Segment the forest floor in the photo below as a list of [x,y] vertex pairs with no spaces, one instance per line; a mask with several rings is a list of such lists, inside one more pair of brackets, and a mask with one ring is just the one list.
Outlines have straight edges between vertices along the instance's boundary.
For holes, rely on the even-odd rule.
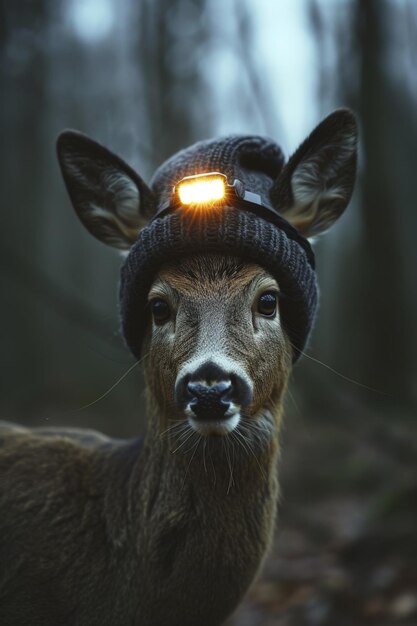
[[346,416],[340,416],[335,422],[330,420],[305,423],[298,417],[286,421],[280,473],[283,494],[279,508],[279,516],[274,543],[258,579],[252,587],[241,606],[227,622],[226,626],[368,626],[417,626],[417,438],[413,415],[395,420],[386,415],[360,414],[356,412],[354,420],[344,421]]

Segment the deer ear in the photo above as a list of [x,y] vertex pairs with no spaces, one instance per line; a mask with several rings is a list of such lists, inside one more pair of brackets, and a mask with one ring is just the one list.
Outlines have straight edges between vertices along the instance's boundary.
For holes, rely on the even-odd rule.
[[155,209],[154,194],[137,174],[120,158],[96,142],[79,132],[68,130],[59,135],[57,143],[57,154],[63,176],[71,201],[78,216],[88,231],[101,241],[113,247],[126,250],[134,243],[140,230],[154,213]]
[[272,186],[270,194],[273,204],[284,217],[306,237],[318,235],[328,229],[343,213],[351,197],[355,179],[357,151],[357,125],[355,117],[349,110],[341,109],[335,111],[322,121],[291,157]]

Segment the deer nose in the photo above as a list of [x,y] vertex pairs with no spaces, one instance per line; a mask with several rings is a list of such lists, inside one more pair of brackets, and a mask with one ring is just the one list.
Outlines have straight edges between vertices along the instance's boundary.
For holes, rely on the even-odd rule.
[[211,385],[206,384],[199,382],[188,382],[187,387],[187,391],[191,399],[188,405],[197,418],[205,420],[215,419],[214,420],[222,419],[229,408],[231,403],[228,399],[228,395],[232,388],[231,381],[222,381]]
[[178,407],[182,409],[187,408],[192,411],[193,417],[205,421],[217,421],[228,418],[232,414],[237,413],[243,407],[250,403],[252,396],[249,384],[242,376],[232,372],[228,372],[213,362],[208,362],[198,367],[192,374],[186,374],[179,379],[176,386],[176,399]]

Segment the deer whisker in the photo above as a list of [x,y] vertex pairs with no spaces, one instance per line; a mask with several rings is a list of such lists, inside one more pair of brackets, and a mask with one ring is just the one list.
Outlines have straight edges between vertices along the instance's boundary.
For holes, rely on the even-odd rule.
[[[332,367],[323,362],[316,358],[308,354],[303,351],[299,351],[301,355],[318,364],[325,368],[342,379],[355,385],[383,396],[387,396],[392,397],[391,394],[369,386],[356,380],[349,377],[341,373]],[[294,348],[293,344],[291,344]]]
[[[187,467],[182,485],[181,489],[181,493],[184,487],[185,483],[188,473],[190,467],[195,455],[201,441],[201,436],[200,438],[197,434],[198,438],[198,439],[194,447],[194,451],[187,466]],[[198,433],[193,433],[196,434]]]

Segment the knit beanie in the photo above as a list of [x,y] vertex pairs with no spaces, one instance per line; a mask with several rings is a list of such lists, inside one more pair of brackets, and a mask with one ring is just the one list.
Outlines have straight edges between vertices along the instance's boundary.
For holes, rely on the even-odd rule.
[[[259,264],[276,278],[283,296],[280,300],[280,316],[293,349],[293,362],[297,360],[304,349],[314,321],[318,294],[313,251],[308,241],[278,213],[270,196],[270,190],[284,163],[282,151],[273,141],[257,136],[230,136],[219,139],[199,142],[175,154],[158,168],[150,184],[158,201],[157,211],[146,227],[141,230],[122,267],[119,297],[122,330],[127,345],[138,360],[140,356],[147,323],[147,297],[154,278],[162,266],[196,254],[224,254],[236,256],[246,261]],[[225,175],[229,184],[238,179],[245,190],[262,197],[262,205],[230,198],[213,210],[202,212],[197,220],[192,212],[172,205],[172,189],[183,177],[217,171]]]

